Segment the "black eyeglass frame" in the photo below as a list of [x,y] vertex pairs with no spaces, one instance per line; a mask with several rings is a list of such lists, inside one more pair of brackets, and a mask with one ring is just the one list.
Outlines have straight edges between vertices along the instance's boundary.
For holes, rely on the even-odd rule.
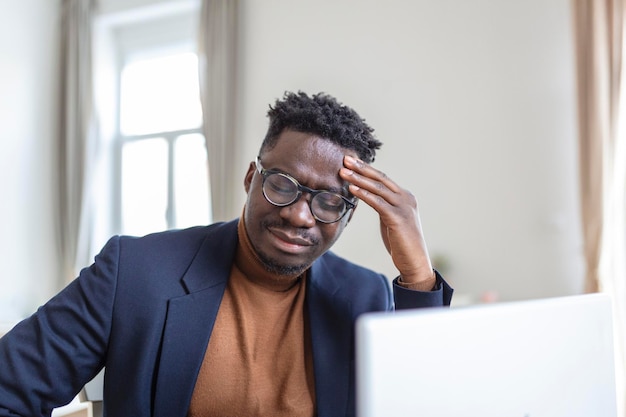
[[[307,201],[311,213],[314,218],[321,223],[330,224],[340,221],[348,212],[356,207],[357,203],[350,200],[346,197],[340,194],[326,190],[318,190],[307,187],[301,184],[294,178],[290,175],[280,171],[263,168],[260,161],[260,157],[257,157],[255,163],[256,163],[257,171],[263,176],[262,191],[265,199],[271,204],[278,207],[285,207],[296,203],[301,197],[304,191],[311,195],[311,199]],[[282,204],[277,203],[269,199],[265,191],[265,182],[267,177],[274,174],[279,175],[287,179],[297,187],[297,192],[292,201]],[[321,219],[313,212],[312,202],[317,195],[322,193],[331,194],[340,197],[346,204],[345,209],[336,220],[330,221]]]

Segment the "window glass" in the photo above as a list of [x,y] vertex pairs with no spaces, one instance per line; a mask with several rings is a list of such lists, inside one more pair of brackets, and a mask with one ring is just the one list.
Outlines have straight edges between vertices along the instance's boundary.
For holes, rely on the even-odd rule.
[[168,144],[164,139],[160,138],[145,139],[127,143],[122,147],[122,181],[121,188],[122,210],[122,227],[125,234],[140,235],[167,229],[168,175]]
[[123,135],[140,135],[156,132],[162,132],[198,128],[202,122],[202,116],[199,95],[197,64],[197,56],[193,53],[181,53],[170,55],[150,58],[133,61],[125,65],[121,75],[120,108],[120,130]]
[[204,136],[200,134],[181,135],[175,142],[174,181],[175,199],[176,227],[185,227],[197,225],[208,224],[210,220],[210,214],[208,174],[208,168],[207,155]]

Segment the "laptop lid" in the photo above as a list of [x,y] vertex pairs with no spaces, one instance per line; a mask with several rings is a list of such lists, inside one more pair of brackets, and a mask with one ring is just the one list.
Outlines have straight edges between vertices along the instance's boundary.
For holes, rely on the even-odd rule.
[[357,416],[362,417],[416,416],[421,417],[590,417],[616,417],[616,407],[613,335],[610,298],[602,293],[585,295],[447,309],[404,310],[393,313],[368,313],[358,318],[356,330]]

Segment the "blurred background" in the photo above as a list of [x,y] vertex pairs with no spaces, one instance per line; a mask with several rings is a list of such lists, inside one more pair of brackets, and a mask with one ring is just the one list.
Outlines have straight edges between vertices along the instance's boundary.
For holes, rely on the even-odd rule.
[[[240,214],[244,201],[243,178],[249,163],[253,161],[267,126],[266,110],[284,91],[327,92],[362,115],[384,143],[374,165],[417,196],[423,226],[433,261],[455,288],[457,304],[537,298],[583,293],[585,276],[579,195],[575,67],[571,4],[569,0],[386,0],[239,0],[236,12],[236,64],[228,75],[234,84],[232,149],[229,163],[232,218]],[[86,266],[112,233],[138,234],[213,221],[208,187],[197,70],[199,0],[101,0],[93,5],[92,57],[99,142],[87,149],[97,162],[84,166],[85,178],[93,177],[89,209],[74,217],[77,223],[89,226],[88,243],[77,239],[76,267]],[[0,164],[4,178],[0,183],[0,322],[14,321],[29,314],[71,279],[63,262],[63,225],[59,200],[60,172],[67,172],[67,151],[58,146],[67,87],[62,68],[67,27],[62,0],[0,0]],[[396,273],[380,240],[377,217],[364,203],[333,250],[354,261],[394,277]]]

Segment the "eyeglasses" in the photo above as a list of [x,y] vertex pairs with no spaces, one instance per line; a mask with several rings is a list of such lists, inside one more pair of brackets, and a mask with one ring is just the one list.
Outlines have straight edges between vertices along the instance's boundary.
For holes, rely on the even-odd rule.
[[262,186],[263,194],[267,201],[275,206],[282,207],[290,205],[299,200],[303,192],[307,192],[312,196],[308,203],[312,214],[315,219],[323,223],[333,223],[338,221],[350,210],[354,208],[356,204],[340,194],[324,190],[315,190],[302,185],[294,178],[284,173],[277,171],[264,169],[260,162],[260,158],[257,157],[256,162],[257,170],[263,177],[263,181]]

